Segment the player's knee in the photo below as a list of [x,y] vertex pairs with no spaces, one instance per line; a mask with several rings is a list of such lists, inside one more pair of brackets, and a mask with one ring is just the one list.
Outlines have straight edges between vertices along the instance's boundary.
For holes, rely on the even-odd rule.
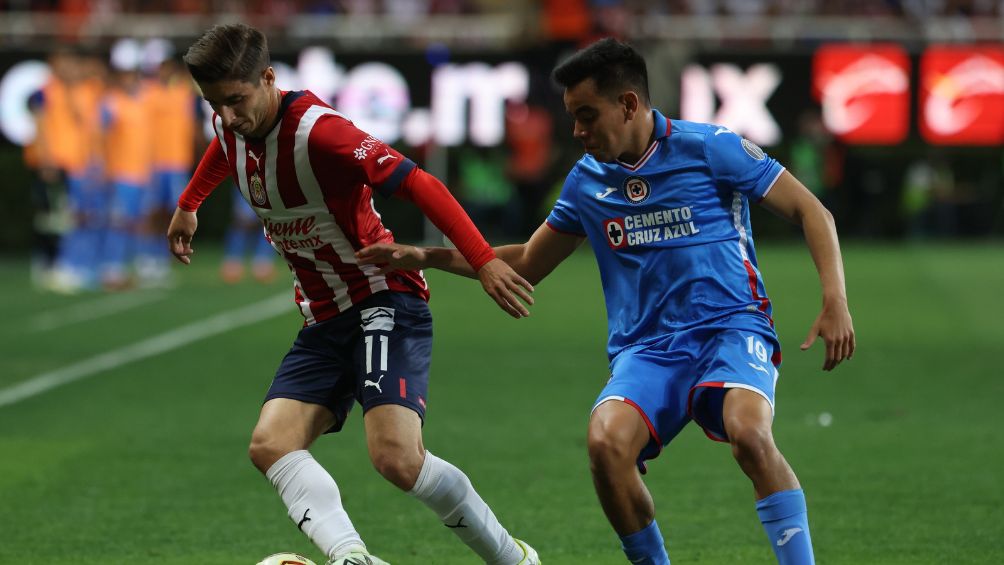
[[731,444],[733,456],[742,466],[764,466],[776,450],[770,428],[765,426],[745,425],[739,422],[732,422],[729,428],[729,439]]
[[287,446],[266,434],[256,431],[253,435],[248,450],[249,457],[254,465],[264,474],[277,461],[288,453],[295,450]]
[[370,455],[372,464],[379,474],[399,488],[406,491],[412,489],[417,481],[423,462],[423,454],[417,450],[396,445],[384,445],[371,450]]
[[629,448],[630,440],[617,430],[598,422],[594,422],[589,428],[587,443],[590,460],[594,469],[603,469],[627,465],[631,466],[638,453],[632,454]]

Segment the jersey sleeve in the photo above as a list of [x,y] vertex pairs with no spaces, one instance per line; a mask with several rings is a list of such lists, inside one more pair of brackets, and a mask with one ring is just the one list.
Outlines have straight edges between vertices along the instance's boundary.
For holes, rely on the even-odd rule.
[[406,178],[396,196],[414,202],[428,219],[446,235],[475,271],[479,270],[482,266],[496,257],[494,252],[465,211],[448,190],[437,178],[419,168],[413,168]]
[[709,130],[705,138],[705,154],[714,180],[717,186],[732,191],[737,191],[756,201],[763,199],[785,168],[777,161],[766,155],[760,147],[750,141],[722,128],[718,128],[717,134]]
[[415,163],[388,145],[354,126],[350,121],[337,114],[330,114],[320,117],[310,132],[309,143],[310,158],[315,169],[327,174],[344,177],[347,175],[368,185],[384,196],[390,196],[399,188],[406,177],[416,167]]
[[231,174],[228,162],[219,139],[214,137],[202,158],[194,174],[179,199],[178,208],[190,212],[196,211],[202,203],[217,186]]
[[548,216],[545,223],[553,229],[560,232],[582,237],[586,234],[576,207],[577,201],[578,177],[577,168],[573,168],[566,178],[559,197]]

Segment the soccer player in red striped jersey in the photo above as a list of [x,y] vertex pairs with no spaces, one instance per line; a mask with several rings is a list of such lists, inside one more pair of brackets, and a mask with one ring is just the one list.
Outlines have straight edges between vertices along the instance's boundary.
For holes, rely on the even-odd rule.
[[306,321],[276,373],[251,438],[250,457],[278,491],[294,523],[323,551],[330,564],[385,562],[370,554],[342,505],[336,482],[312,457],[307,448],[322,434],[340,430],[355,400],[362,404],[369,454],[374,466],[386,479],[423,502],[487,564],[537,564],[537,552],[505,530],[462,471],[425,450],[422,440],[431,345],[431,322],[426,281],[420,271],[399,271],[384,276],[377,267],[359,264],[354,252],[374,243],[394,241],[372,204],[372,191],[412,200],[451,240],[478,274],[486,292],[513,318],[527,316],[533,287],[498,258],[445,186],[401,154],[358,128],[310,92],[284,92],[277,89],[264,34],[246,24],[219,25],[206,32],[185,54],[185,63],[215,113],[212,120],[216,134],[182,196],[168,231],[170,251],[185,264],[189,263],[198,207],[216,186],[231,176],[264,224],[267,237],[293,273],[295,301]]

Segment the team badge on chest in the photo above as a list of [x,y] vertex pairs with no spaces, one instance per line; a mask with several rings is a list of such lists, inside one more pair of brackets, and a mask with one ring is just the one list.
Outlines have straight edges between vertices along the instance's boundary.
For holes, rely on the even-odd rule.
[[260,177],[256,171],[249,179],[249,192],[254,203],[259,206],[264,206],[267,200],[267,195]]
[[639,176],[629,176],[624,180],[623,187],[623,192],[626,199],[633,204],[637,204],[643,202],[648,199],[651,193],[651,189],[647,180]]

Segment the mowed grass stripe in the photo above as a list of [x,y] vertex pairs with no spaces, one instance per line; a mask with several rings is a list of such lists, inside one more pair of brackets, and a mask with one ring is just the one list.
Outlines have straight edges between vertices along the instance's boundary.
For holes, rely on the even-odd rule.
[[279,315],[290,308],[287,292],[250,305],[227,311],[205,319],[171,330],[136,343],[101,354],[71,365],[37,375],[6,389],[0,390],[0,407],[12,404],[66,384],[139,360],[179,348],[196,341]]
[[140,306],[167,298],[168,294],[163,292],[139,293],[116,294],[102,297],[68,307],[55,309],[42,312],[31,319],[28,324],[29,330],[33,332],[42,332],[82,322],[94,320],[120,313]]

